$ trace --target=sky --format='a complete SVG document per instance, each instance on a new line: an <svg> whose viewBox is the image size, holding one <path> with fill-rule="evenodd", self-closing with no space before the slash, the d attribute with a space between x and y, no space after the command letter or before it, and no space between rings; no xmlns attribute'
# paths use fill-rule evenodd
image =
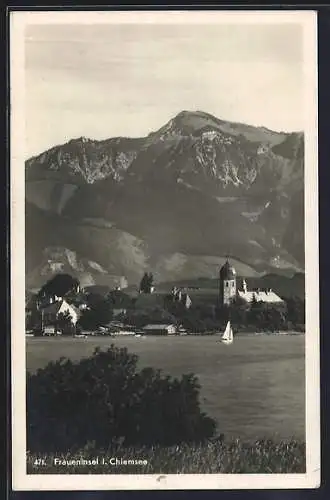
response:
<svg viewBox="0 0 330 500"><path fill-rule="evenodd" d="M242 122L281 131L303 131L303 49L301 25L297 24L226 24L218 25L148 24L54 25L27 25L25 32L26 157L36 155L53 146L81 136L99 140L115 136L140 137L158 129L182 110L198 110L208 112L221 119Z"/></svg>

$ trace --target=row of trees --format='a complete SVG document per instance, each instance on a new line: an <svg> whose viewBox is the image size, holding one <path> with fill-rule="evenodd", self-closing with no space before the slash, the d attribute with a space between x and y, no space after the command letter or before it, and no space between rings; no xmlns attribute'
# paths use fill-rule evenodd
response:
<svg viewBox="0 0 330 500"><path fill-rule="evenodd" d="M79 288L79 283L68 275L62 275L52 279L43 287L38 295L38 299L45 294L65 296L66 300L77 307L84 303L88 305L86 309L81 310L77 328L85 330L94 330L101 326L108 324L113 318L113 309L120 309L124 311L117 319L131 324L139 329L148 323L169 322L179 324L191 332L210 332L222 329L229 318L237 331L247 331L304 330L305 320L305 301L295 296L285 299L285 307L279 307L254 300L248 305L238 297L230 308L218 308L212 299L207 302L201 302L198 297L194 298L192 306L188 309L181 303L173 300L172 295L165 296L163 304L152 308L134 308L134 302L130 296L118 290L113 291L105 296L95 293L84 294ZM58 316L56 327L63 332L71 334L73 330L71 318L67 313ZM26 324L28 329L37 329L41 322L40 311L36 310L28 313ZM144 293L150 293L154 279L152 273L145 273L140 284L140 291Z"/></svg>
<svg viewBox="0 0 330 500"><path fill-rule="evenodd" d="M304 331L305 325L305 301L297 297L287 298L283 307L255 301L248 305L239 298L229 307L218 307L209 303L199 304L195 302L188 310L182 304L171 301L169 297L166 304L167 308L187 330L194 332L210 332L221 329L225 326L226 322L230 319L236 331L272 331L289 330Z"/></svg>
<svg viewBox="0 0 330 500"><path fill-rule="evenodd" d="M140 329L148 323L172 323L183 326L187 331L205 333L223 329L229 318L236 331L268 331L272 332L286 330L305 331L305 304L303 300L295 297L287 299L285 308L261 302L254 301L249 305L239 300L230 307L219 308L211 304L194 304L188 310L180 303L166 300L163 307L159 306L148 310L138 310L130 309L117 318ZM91 303L91 308L83 312L78 324L82 329L92 329L107 323L112 319L111 301L107 298L103 299L95 298L95 302Z"/></svg>

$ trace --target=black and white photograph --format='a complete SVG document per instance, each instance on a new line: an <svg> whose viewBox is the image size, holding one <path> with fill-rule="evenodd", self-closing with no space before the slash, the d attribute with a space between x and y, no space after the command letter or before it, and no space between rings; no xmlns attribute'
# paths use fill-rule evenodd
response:
<svg viewBox="0 0 330 500"><path fill-rule="evenodd" d="M317 43L316 14L312 11L205 11L109 12L63 11L11 12L10 37L11 161L11 321L13 489L57 490L318 488L320 481L318 194L317 123Z"/></svg>

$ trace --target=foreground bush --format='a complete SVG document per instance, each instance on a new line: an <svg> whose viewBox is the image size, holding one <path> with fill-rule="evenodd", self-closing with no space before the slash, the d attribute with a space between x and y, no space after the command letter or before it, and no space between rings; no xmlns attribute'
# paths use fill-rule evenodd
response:
<svg viewBox="0 0 330 500"><path fill-rule="evenodd" d="M106 352L96 349L93 356L75 363L65 359L50 363L35 374L27 374L27 448L32 452L63 452L76 450L84 446L86 442L94 442L96 447L104 449L119 442L125 445L170 445L184 443L198 443L214 435L216 426L215 421L201 412L198 397L200 388L196 377L192 374L184 375L179 379L162 376L160 371L148 368L137 371L137 356L128 353L126 348L116 348L112 345Z"/></svg>
<svg viewBox="0 0 330 500"><path fill-rule="evenodd" d="M294 440L277 442L269 441L259 441L248 444L237 441L231 442L210 442L199 445L182 445L163 448L159 446L149 447L132 447L103 450L97 450L92 446L87 446L73 454L52 455L48 454L40 459L40 455L28 454L27 459L27 473L62 474L86 474L90 473L101 474L135 474L218 473L302 473L306 471L305 458L305 444ZM58 465L59 460L98 460L98 464L94 465L76 465ZM138 465L130 464L129 460L138 458L143 462ZM41 459L45 460L43 465L38 465ZM120 460L127 460L128 464L122 464Z"/></svg>

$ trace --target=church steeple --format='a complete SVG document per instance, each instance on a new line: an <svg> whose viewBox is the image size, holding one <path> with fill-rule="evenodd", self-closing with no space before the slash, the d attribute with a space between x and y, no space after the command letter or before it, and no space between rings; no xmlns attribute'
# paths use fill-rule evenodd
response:
<svg viewBox="0 0 330 500"><path fill-rule="evenodd" d="M220 305L229 305L233 300L236 296L236 271L234 267L230 264L228 258L225 263L220 270L219 277L219 297Z"/></svg>

